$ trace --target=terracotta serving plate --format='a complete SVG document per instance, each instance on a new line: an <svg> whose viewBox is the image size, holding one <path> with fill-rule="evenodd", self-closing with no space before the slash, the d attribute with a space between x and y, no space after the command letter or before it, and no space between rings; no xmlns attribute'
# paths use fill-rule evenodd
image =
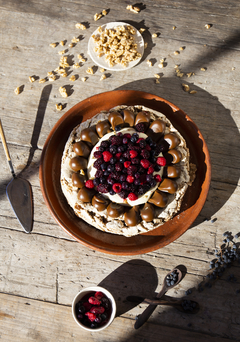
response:
<svg viewBox="0 0 240 342"><path fill-rule="evenodd" d="M75 239L84 245L96 250L106 253L118 255L135 255L149 252L162 247L172 242L182 235L191 225L197 217L201 210L206 200L210 184L211 170L209 153L205 142L200 131L193 121L179 108L166 100L155 95L143 92L130 90L119 90L99 94L86 99L73 107L62 116L51 131L46 141L43 149L39 173L42 193L49 210L59 225ZM65 144L73 128L83 121L87 120L101 111L110 109L120 104L129 105L143 105L154 110L162 112L172 123L175 127L184 137L190 150L191 160L197 167L196 177L191 187L188 188L183 200L180 212L169 221L150 232L132 237L127 237L103 232L86 223L75 215L72 209L68 204L62 192L60 182L60 168L62 155Z"/></svg>

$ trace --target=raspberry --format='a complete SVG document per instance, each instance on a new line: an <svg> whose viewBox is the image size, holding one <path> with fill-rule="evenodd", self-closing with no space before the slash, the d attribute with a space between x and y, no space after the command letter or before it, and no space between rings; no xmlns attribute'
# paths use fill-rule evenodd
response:
<svg viewBox="0 0 240 342"><path fill-rule="evenodd" d="M135 129L139 132L144 132L145 131L145 127L144 123L138 123L135 127Z"/></svg>
<svg viewBox="0 0 240 342"><path fill-rule="evenodd" d="M145 141L144 138L139 138L136 143L139 144L141 140L142 141Z"/></svg>
<svg viewBox="0 0 240 342"><path fill-rule="evenodd" d="M108 193L110 191L111 187L109 184L99 184L97 187L97 191L103 193Z"/></svg>
<svg viewBox="0 0 240 342"><path fill-rule="evenodd" d="M122 187L121 183L115 183L114 185L113 183L112 189L113 189L115 193L119 193L121 191Z"/></svg>
<svg viewBox="0 0 240 342"><path fill-rule="evenodd" d="M138 199L138 197L135 193L131 192L128 196L128 199L132 201L134 201Z"/></svg>
<svg viewBox="0 0 240 342"><path fill-rule="evenodd" d="M146 159L142 159L141 162L140 162L143 167L143 168L147 169L150 165L150 162Z"/></svg>
<svg viewBox="0 0 240 342"><path fill-rule="evenodd" d="M128 183L133 183L134 181L134 177L129 175L128 175L126 179Z"/></svg>
<svg viewBox="0 0 240 342"><path fill-rule="evenodd" d="M131 162L130 161L126 161L125 163L124 161L124 167L127 168L131 165Z"/></svg>
<svg viewBox="0 0 240 342"><path fill-rule="evenodd" d="M95 292L94 296L99 300L104 297L104 294L100 291L96 291L98 292Z"/></svg>
<svg viewBox="0 0 240 342"><path fill-rule="evenodd" d="M138 155L137 151L134 150L130 150L130 158L134 158Z"/></svg>
<svg viewBox="0 0 240 342"><path fill-rule="evenodd" d="M101 154L103 154L103 158L105 162L109 162L110 160L113 156L109 151L106 151Z"/></svg>
<svg viewBox="0 0 240 342"><path fill-rule="evenodd" d="M94 189L94 185L93 180L87 180L85 183L86 188L92 189L93 187Z"/></svg>
<svg viewBox="0 0 240 342"><path fill-rule="evenodd" d="M166 164L166 159L163 157L158 157L156 163L157 161L157 164L161 166L165 166Z"/></svg>
<svg viewBox="0 0 240 342"><path fill-rule="evenodd" d="M96 305L100 305L101 303L101 301L95 297L91 296L90 298L89 296L88 302L91 304Z"/></svg>
<svg viewBox="0 0 240 342"><path fill-rule="evenodd" d="M96 314L89 312L85 313L85 314L91 322L94 322L97 316L96 315Z"/></svg>
<svg viewBox="0 0 240 342"><path fill-rule="evenodd" d="M120 151L119 153L118 153L115 155L117 159L121 159L120 158L122 154Z"/></svg>
<svg viewBox="0 0 240 342"><path fill-rule="evenodd" d="M95 151L94 153L94 157L97 158L101 158L102 157L102 153L98 151Z"/></svg>
<svg viewBox="0 0 240 342"><path fill-rule="evenodd" d="M105 313L103 312L105 311L104 307L100 306L101 307L93 307L90 309L90 313L99 314Z"/></svg>
<svg viewBox="0 0 240 342"><path fill-rule="evenodd" d="M147 174L152 174L154 171L154 167L152 166L151 165L148 169Z"/></svg>
<svg viewBox="0 0 240 342"><path fill-rule="evenodd" d="M157 182L161 182L161 178L159 174L156 174L154 177L154 178Z"/></svg>
<svg viewBox="0 0 240 342"><path fill-rule="evenodd" d="M144 159L148 159L150 156L150 154L148 150L147 149L143 149L141 152L141 155Z"/></svg>

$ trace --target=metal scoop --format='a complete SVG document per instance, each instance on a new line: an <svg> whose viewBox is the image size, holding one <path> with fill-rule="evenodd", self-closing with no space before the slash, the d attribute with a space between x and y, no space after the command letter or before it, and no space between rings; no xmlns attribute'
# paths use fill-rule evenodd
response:
<svg viewBox="0 0 240 342"><path fill-rule="evenodd" d="M1 120L0 121L0 134L8 163L13 178L7 186L6 191L8 199L16 216L23 228L26 233L30 233L32 229L33 221L33 208L32 191L30 183L26 180L21 178L17 178L15 174L9 152L2 125Z"/></svg>

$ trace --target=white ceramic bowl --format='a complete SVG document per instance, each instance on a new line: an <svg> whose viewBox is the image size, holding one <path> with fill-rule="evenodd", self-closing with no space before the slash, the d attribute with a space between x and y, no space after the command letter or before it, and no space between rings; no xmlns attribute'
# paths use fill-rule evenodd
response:
<svg viewBox="0 0 240 342"><path fill-rule="evenodd" d="M76 295L72 303L72 314L74 318L74 319L79 326L85 330L93 332L95 331L95 332L103 330L109 326L111 324L115 317L116 313L116 303L114 298L110 292L104 288L103 288L99 286L95 286L93 287L89 287L82 290ZM104 325L98 328L91 328L84 325L78 320L76 315L75 308L76 304L86 295L91 292L98 292L96 291L101 291L109 300L111 304L111 309L112 311L109 319L107 323Z"/></svg>

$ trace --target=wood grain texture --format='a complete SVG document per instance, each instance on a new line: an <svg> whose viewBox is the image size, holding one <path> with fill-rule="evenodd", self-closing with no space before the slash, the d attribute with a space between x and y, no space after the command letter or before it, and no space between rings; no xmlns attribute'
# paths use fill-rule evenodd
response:
<svg viewBox="0 0 240 342"><path fill-rule="evenodd" d="M239 308L240 270L239 263L227 270L223 277L201 292L197 290L199 284L205 284L210 262L214 257L214 249L222 243L222 234L227 230L235 234L240 231L240 189L239 185L240 161L240 113L239 109L240 49L240 11L238 1L172 1L146 0L139 15L125 10L130 1L70 1L0 0L0 60L0 115L15 172L32 183L34 202L34 222L32 234L26 236L14 215L6 196L6 187L11 178L3 148L0 148L0 301L0 340L12 342L17 336L19 341L111 341L138 342L173 341L177 336L179 341L240 341L240 310ZM76 103L96 94L117 89L131 89L149 92L165 98L185 111L198 126L208 144L212 165L212 181L207 201L198 218L187 232L171 244L153 252L133 257L108 255L90 249L78 243L58 226L45 205L40 188L38 173L42 149L50 131L61 116ZM86 70L94 65L87 52L88 41L92 33L98 26L111 21L125 21L146 30L142 35L148 44L141 62L134 68L120 72L106 71L107 79L100 82L101 72L96 65L94 75L87 75ZM109 328L98 334L83 332L75 323L71 314L71 303L75 295L81 288L99 284L104 286L112 292L117 302L118 316ZM185 297L185 290L192 289L192 294L187 297L200 303L200 312L196 315L183 314L172 308L158 307L145 325L138 331L134 330L135 317L144 310L145 304L134 306L124 300L129 295L153 296L160 290L165 274L178 265L184 265L187 272L181 283L166 295L178 298ZM60 56L57 52L68 48L67 54L70 65L67 78L59 77L56 81L40 84L39 80L58 67ZM77 54L82 54L87 60L78 70L71 66L78 61ZM67 99L60 97L59 88L66 85L71 92ZM93 15L109 8L109 13L97 22L93 21ZM74 25L79 22L87 23L87 31L77 30ZM48 44L66 39L66 45L52 48ZM183 91L182 82L197 92L193 95ZM68 46L75 35L81 40L72 49ZM176 75L176 64L185 75L181 78ZM235 275L237 282L226 281L231 272ZM63 111L58 112L55 107L58 102L64 105ZM14 89L19 86L23 87L22 93L16 96ZM165 58L165 67L160 69L158 65L161 58ZM159 85L154 81L156 72L161 76ZM36 76L36 81L30 84L28 76ZM68 81L71 75L78 76L75 82ZM149 59L154 63L150 68L147 63ZM158 33L158 38L152 38L152 33ZM212 25L210 29L205 28L206 23ZM195 73L190 78L186 75L190 72ZM88 77L84 84L81 77Z"/></svg>

